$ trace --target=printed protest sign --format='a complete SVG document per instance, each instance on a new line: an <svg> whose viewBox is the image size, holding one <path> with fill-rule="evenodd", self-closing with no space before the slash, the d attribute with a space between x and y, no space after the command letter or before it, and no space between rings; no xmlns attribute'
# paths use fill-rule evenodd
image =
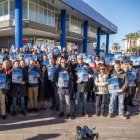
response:
<svg viewBox="0 0 140 140"><path fill-rule="evenodd" d="M22 69L13 69L12 72L12 83L21 83L22 81Z"/></svg>
<svg viewBox="0 0 140 140"><path fill-rule="evenodd" d="M0 89L5 89L6 87L6 74L0 74Z"/></svg>
<svg viewBox="0 0 140 140"><path fill-rule="evenodd" d="M119 89L119 83L118 78L112 78L108 80L108 84L109 82L108 87L109 93L112 93L117 92L115 91Z"/></svg>
<svg viewBox="0 0 140 140"><path fill-rule="evenodd" d="M64 87L68 87L69 79L69 75L63 72L59 72L58 85L58 87L61 87L59 88Z"/></svg>

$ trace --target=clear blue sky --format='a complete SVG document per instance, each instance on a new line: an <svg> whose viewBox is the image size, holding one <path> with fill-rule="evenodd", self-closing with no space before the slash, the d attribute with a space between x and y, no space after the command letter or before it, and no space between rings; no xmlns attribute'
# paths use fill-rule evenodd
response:
<svg viewBox="0 0 140 140"><path fill-rule="evenodd" d="M112 46L113 42L117 42L120 43L121 47L124 48L124 43L122 40L125 35L132 32L136 32L136 31L140 30L140 0L82 0L85 1L87 3L97 11L104 16L118 27L118 33L115 35L111 35L110 40L110 47ZM102 36L102 42L105 42L105 38L106 37Z"/></svg>

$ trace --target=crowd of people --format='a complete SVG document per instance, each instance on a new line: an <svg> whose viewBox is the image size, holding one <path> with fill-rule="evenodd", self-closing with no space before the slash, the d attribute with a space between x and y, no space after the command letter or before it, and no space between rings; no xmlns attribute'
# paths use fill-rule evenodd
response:
<svg viewBox="0 0 140 140"><path fill-rule="evenodd" d="M47 103L51 101L51 105L49 109L59 111L59 117L65 117L69 119L72 117L78 117L80 114L84 116L88 116L90 112L88 112L88 102L92 99L93 103L93 109L98 117L107 117L107 116L111 118L117 115L121 118L127 119L130 114L129 112L128 105L133 104L134 97L139 101L140 99L140 72L139 67L133 66L133 61L131 61L124 56L121 61L116 60L113 64L105 65L105 58L100 58L100 56L95 56L94 62L90 55L91 61L89 64L86 60L87 58L82 54L78 54L74 49L68 52L63 48L60 54L52 54L50 57L47 47L43 52L39 49L34 49L16 48L14 52L12 52L8 49L3 48L1 52L2 59L0 65L0 107L2 119L7 119L7 114L11 113L14 117L19 114L24 116L30 113L48 109ZM108 80L112 78L117 78L118 80L119 88L110 92L109 88L109 84ZM128 72L136 72L136 77L134 81L129 82L129 77ZM80 102L82 104L80 112L79 110L79 106ZM140 110L140 102L136 105ZM26 60L26 55L30 56L30 58ZM73 102L74 106L71 105ZM7 79L4 81L3 79ZM95 103L95 110L94 108Z"/></svg>

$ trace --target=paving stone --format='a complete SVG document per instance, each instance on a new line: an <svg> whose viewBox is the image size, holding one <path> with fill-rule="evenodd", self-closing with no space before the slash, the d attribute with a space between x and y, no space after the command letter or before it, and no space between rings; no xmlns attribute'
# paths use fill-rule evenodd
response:
<svg viewBox="0 0 140 140"><path fill-rule="evenodd" d="M124 120L118 117L112 118L105 118L97 117L94 115L91 117L79 117L73 120L68 120L64 118L59 118L58 116L59 112L57 112L48 110L45 112L41 112L37 114L28 114L28 115L24 117L20 116L13 117L9 115L7 120L0 120L0 140L74 140L75 138L76 126L78 125L82 126L86 125L90 128L93 128L95 125L100 136L100 140L140 140L140 116L136 115L132 116L130 120ZM92 109L93 105L94 104L89 104L90 110Z"/></svg>

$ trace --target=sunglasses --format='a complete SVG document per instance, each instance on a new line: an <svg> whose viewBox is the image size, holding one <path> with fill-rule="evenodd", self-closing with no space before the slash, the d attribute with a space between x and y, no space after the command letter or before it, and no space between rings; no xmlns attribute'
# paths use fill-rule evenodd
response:
<svg viewBox="0 0 140 140"><path fill-rule="evenodd" d="M100 70L105 70L105 68L100 68Z"/></svg>

